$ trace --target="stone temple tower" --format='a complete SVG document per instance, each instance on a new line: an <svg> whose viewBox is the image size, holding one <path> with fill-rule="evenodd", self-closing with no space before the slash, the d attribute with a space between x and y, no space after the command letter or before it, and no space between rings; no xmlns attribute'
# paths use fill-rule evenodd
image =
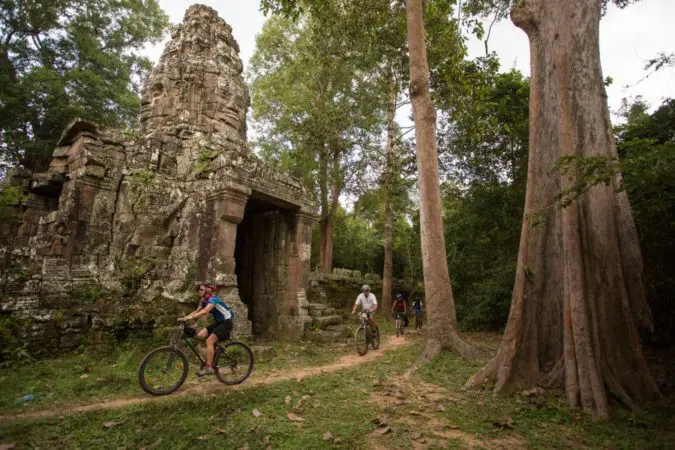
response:
<svg viewBox="0 0 675 450"><path fill-rule="evenodd" d="M246 114L250 101L247 88L241 75L243 66L239 56L239 46L232 36L232 28L211 9L203 6L196 5L187 10L183 23L173 29L171 41L167 45L161 58L148 80L143 91L140 125L142 134L159 133L173 135L185 128L237 142L246 142Z"/></svg>
<svg viewBox="0 0 675 450"><path fill-rule="evenodd" d="M315 208L312 197L298 181L271 170L256 157L246 143L246 114L250 101L231 27L210 8L197 4L188 9L183 22L175 28L162 56L143 87L139 131L102 130L85 119L75 119L62 134L48 172L36 174L15 173L10 182L22 187L26 196L0 228L0 272L3 294L0 307L12 317L34 320L28 339L66 347L74 345L92 334L147 332L174 323L176 315L195 305L195 286L203 280L215 280L221 296L237 309L235 335L259 334L291 338L301 336L309 320L305 292L308 281L311 231Z"/></svg>

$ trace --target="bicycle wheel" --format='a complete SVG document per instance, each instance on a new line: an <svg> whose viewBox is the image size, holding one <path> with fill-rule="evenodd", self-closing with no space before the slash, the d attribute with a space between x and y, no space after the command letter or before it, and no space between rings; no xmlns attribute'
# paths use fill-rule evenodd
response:
<svg viewBox="0 0 675 450"><path fill-rule="evenodd" d="M372 346L373 349L375 350L379 349L380 345L380 335L379 328L377 328L371 331L371 337L370 342Z"/></svg>
<svg viewBox="0 0 675 450"><path fill-rule="evenodd" d="M395 324L396 337L400 336L401 326L401 322L400 318L397 318Z"/></svg>
<svg viewBox="0 0 675 450"><path fill-rule="evenodd" d="M189 365L186 356L181 352L172 346L165 346L154 349L146 355L140 365L138 374L141 387L147 392L153 395L164 395L172 393L180 387L187 377Z"/></svg>
<svg viewBox="0 0 675 450"><path fill-rule="evenodd" d="M355 344L357 353L362 356L366 354L368 350L368 343L366 333L366 329L363 327L358 327L355 333Z"/></svg>
<svg viewBox="0 0 675 450"><path fill-rule="evenodd" d="M232 341L222 346L218 346L217 352L214 358L214 366L216 377L223 383L229 385L234 385L239 384L249 377L253 369L254 361L252 350L246 344L236 341Z"/></svg>

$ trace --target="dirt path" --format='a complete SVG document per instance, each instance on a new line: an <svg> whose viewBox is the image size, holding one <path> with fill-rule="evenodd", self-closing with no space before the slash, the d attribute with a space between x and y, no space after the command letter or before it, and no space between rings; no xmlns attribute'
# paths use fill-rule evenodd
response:
<svg viewBox="0 0 675 450"><path fill-rule="evenodd" d="M387 335L379 351L371 351L364 356L359 356L355 353L351 353L342 357L330 364L314 367L308 367L282 373L256 376L255 370L250 378L240 385L234 386L225 386L216 380L185 385L177 392L171 395L156 397L148 395L118 399L114 399L91 404L79 405L61 405L38 411L12 414L0 415L0 424L17 421L30 421L40 419L70 415L80 413L100 410L122 408L130 406L169 401L191 394L229 391L249 389L254 387L274 384L279 382L302 379L314 376L341 371L376 359L382 356L387 352L407 345L409 340L404 336L398 338Z"/></svg>

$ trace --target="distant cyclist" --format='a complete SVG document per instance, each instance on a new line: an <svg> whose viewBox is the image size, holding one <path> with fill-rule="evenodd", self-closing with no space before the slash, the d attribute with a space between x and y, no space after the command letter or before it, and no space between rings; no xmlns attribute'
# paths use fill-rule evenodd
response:
<svg viewBox="0 0 675 450"><path fill-rule="evenodd" d="M358 295L358 296L352 310L352 314L356 313L356 308L361 305L361 311L368 313L368 317L370 322L373 329L377 330L377 326L374 320L373 315L377 308L377 301L375 295L371 293L369 285L362 285L362 293Z"/></svg>
<svg viewBox="0 0 675 450"><path fill-rule="evenodd" d="M422 303L420 299L420 297L415 297L415 298L412 304L412 311L414 315L415 324L414 327L416 329L421 328L422 310Z"/></svg>
<svg viewBox="0 0 675 450"><path fill-rule="evenodd" d="M404 324L404 327L407 326L405 315L407 311L407 306L402 294L398 293L392 306L392 313L395 319L397 314L401 314L401 318ZM403 329L400 329L401 333L403 332Z"/></svg>
<svg viewBox="0 0 675 450"><path fill-rule="evenodd" d="M200 286L200 304L196 311L186 316L179 319L179 321L186 321L193 320L210 313L214 316L215 322L207 327L202 329L197 335L201 338L206 338L207 353L205 366L197 372L198 376L213 374L214 370L212 367L213 359L215 352L215 344L220 340L226 340L230 338L230 334L233 326L233 313L231 307L224 303L222 299L215 295L216 287L215 283L211 282L207 282ZM202 296L201 288L203 285L206 295Z"/></svg>

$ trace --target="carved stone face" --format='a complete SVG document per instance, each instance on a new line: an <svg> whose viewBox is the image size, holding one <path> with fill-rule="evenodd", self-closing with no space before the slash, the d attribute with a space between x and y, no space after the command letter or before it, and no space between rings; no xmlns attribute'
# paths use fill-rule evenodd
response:
<svg viewBox="0 0 675 450"><path fill-rule="evenodd" d="M192 7L187 12L183 23L173 30L172 39L167 45L160 61L152 73L143 89L140 119L142 132L147 133L160 130L171 132L174 127L183 124L191 126L196 130L211 134L220 134L232 140L246 140L246 112L251 100L241 74L243 66L238 55L238 47L231 35L231 29L212 9L204 7Z"/></svg>

